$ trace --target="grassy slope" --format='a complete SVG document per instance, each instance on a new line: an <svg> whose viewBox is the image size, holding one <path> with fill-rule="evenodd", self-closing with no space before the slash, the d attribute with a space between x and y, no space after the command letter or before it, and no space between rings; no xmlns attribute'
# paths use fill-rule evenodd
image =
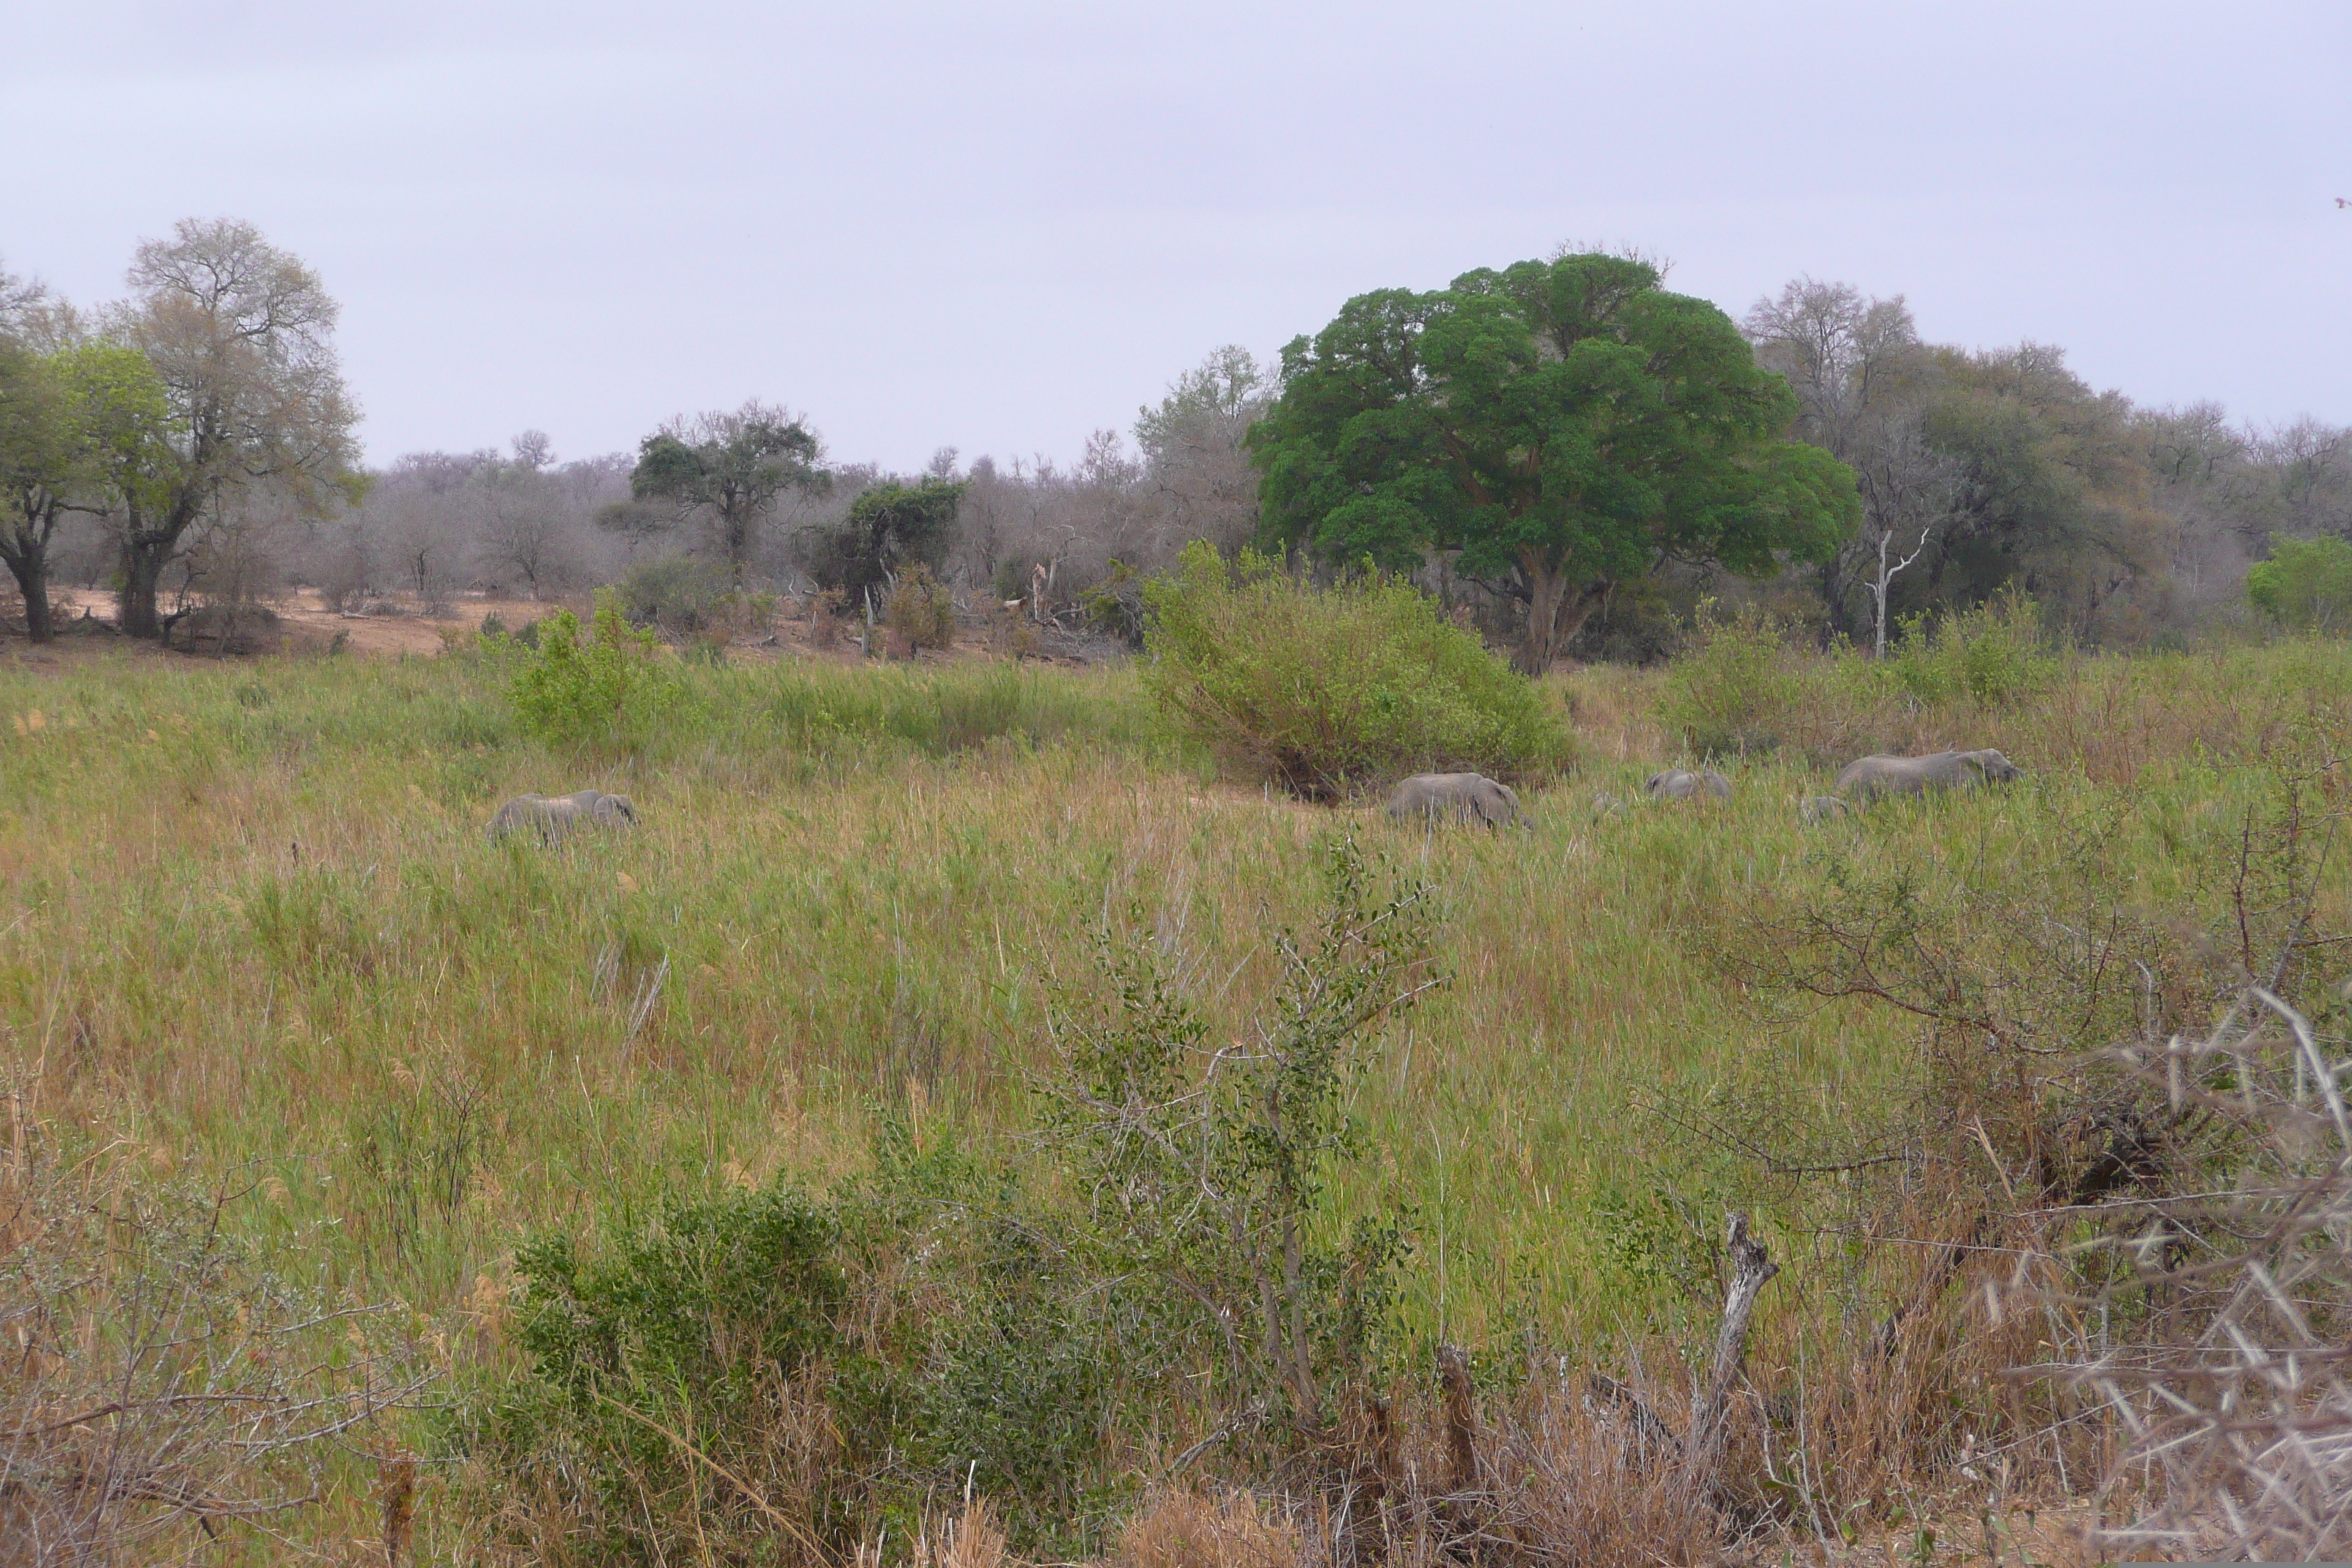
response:
<svg viewBox="0 0 2352 1568"><path fill-rule="evenodd" d="M1826 781L1795 760L1746 763L1729 807L1593 814L1595 788L1626 795L1675 749L1650 719L1655 678L1601 669L1566 684L1590 761L1579 779L1533 800L1530 835L1424 834L1204 782L1197 766L1151 732L1129 675L698 670L700 708L645 760L558 757L514 736L492 670L459 662L95 665L58 676L0 675L0 711L40 726L0 730L0 1019L7 1061L35 1113L87 1134L138 1141L157 1166L251 1167L265 1183L255 1225L331 1223L339 1278L490 1330L513 1237L528 1226L641 1204L657 1191L855 1167L875 1108L911 1105L919 1126L1000 1137L1024 1122L1023 1074L1045 1062L1043 975L1084 976L1087 930L1107 911L1138 910L1194 970L1222 1027L1238 1031L1264 984L1263 934L1307 912L1316 836L1347 827L1444 889L1452 990L1417 1016L1362 1089L1374 1151L1352 1195L1413 1204L1424 1247L1408 1309L1417 1330L1495 1343L1523 1324L1570 1343L1656 1310L1659 1287L1616 1265L1598 1198L1668 1183L1733 1195L1738 1169L1693 1170L1633 1108L1638 1098L1769 1074L1836 1100L1867 1096L1906 1063L1907 1031L1887 1016L1843 1009L1767 1030L1716 965L1755 889L1815 886L1836 853L1937 866L1965 880L2059 850L2073 818L2122 802L2137 883L2155 905L2203 900L2186 868L2237 826L2281 737L2303 730L2342 750L2352 666L2341 645L2079 663L2044 697L2009 711L1853 705L1851 672L1823 674L1790 723L1834 742L1998 744L2035 774L2029 787L1818 831L1798 826L1793 802ZM499 798L595 784L636 797L644 829L554 854L485 844L479 826ZM498 1352L487 1331L457 1333L455 1355Z"/></svg>

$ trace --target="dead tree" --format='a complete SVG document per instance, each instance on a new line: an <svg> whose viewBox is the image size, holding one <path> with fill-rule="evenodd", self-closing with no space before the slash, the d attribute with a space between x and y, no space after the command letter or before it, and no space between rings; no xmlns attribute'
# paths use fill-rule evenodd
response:
<svg viewBox="0 0 2352 1568"><path fill-rule="evenodd" d="M1727 1249L1732 1270L1711 1367L1706 1383L1695 1388L1684 1472L1685 1485L1693 1497L1709 1497L1715 1490L1732 1388L1738 1375L1753 1310L1761 1289L1780 1271L1762 1244L1748 1234L1747 1215L1734 1211L1728 1217Z"/></svg>

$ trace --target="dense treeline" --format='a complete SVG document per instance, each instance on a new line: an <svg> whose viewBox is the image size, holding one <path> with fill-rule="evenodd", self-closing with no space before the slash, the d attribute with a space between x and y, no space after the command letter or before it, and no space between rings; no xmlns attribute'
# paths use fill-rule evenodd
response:
<svg viewBox="0 0 2352 1568"><path fill-rule="evenodd" d="M2345 606L2247 594L2247 572L2281 541L2352 537L2352 432L2307 417L2267 430L2232 424L2217 404L2151 410L2085 384L2050 344L1973 350L1923 340L1904 300L1801 278L1733 322L1710 304L1667 292L1637 258L1581 256L1467 275L1444 292L1367 294L1270 369L1238 346L1218 349L1122 432L1097 430L1075 463L937 453L920 475L831 460L810 416L758 403L671 420L632 452L560 460L546 435L526 430L502 450L412 454L363 472L331 340L337 308L315 275L241 222L189 222L137 251L125 301L87 312L0 271L0 543L36 639L49 635L45 590L53 579L113 588L125 631L155 636L197 607L310 586L346 609L401 598L430 610L464 592L558 598L678 557L723 566L730 584L866 596L919 562L968 604L1024 597L1039 615L1086 609L1132 636L1139 577L1167 570L1188 542L1280 544L1335 570L1367 562L1412 573L1456 615L1538 668L1556 656L1650 658L1670 647L1704 600L1759 603L1816 634L1882 647L1916 616L1933 620L2021 589L2080 641L2126 646L2184 637L2218 616L2339 620ZM1535 395L1542 428L1468 427L1480 400L1525 412ZM912 497L932 509L910 535Z"/></svg>

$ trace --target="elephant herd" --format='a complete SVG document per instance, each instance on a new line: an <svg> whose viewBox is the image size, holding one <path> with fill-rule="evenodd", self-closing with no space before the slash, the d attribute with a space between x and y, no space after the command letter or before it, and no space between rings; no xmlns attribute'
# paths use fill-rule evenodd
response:
<svg viewBox="0 0 2352 1568"><path fill-rule="evenodd" d="M1995 749L1907 757L1879 755L1863 757L1841 770L1831 795L1807 797L1799 807L1807 824L1833 819L1885 796L1927 795L2015 781L2022 772ZM1517 794L1507 785L1475 773L1415 774L1401 782L1385 807L1391 819L1478 823L1494 828L1521 822ZM524 795L500 807L487 826L491 840L526 835L552 845L582 827L613 830L633 829L639 817L630 798L589 789L561 796ZM1668 768L1645 781L1644 794L1658 801L1728 800L1734 792L1730 780L1716 770ZM1604 811L1616 809L1621 803L1603 794L1597 802Z"/></svg>
<svg viewBox="0 0 2352 1568"><path fill-rule="evenodd" d="M2012 782L2023 773L1998 750L1948 751L1920 757L1873 755L1855 760L1839 773L1831 795L1807 797L1800 805L1800 815L1808 825L1836 819L1882 798L1897 795L1917 796ZM1387 802L1387 814L1395 820L1453 821L1498 826L1520 821L1519 799L1509 787L1476 773L1416 774L1399 784ZM1670 768L1651 775L1644 783L1644 795L1657 801L1729 800L1734 790L1730 780L1717 770ZM1622 803L1604 794L1596 802L1603 811L1617 809Z"/></svg>

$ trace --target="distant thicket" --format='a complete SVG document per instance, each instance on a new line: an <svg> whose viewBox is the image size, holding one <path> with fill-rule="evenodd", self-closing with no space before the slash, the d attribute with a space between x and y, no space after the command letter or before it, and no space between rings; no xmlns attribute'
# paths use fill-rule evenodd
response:
<svg viewBox="0 0 2352 1568"><path fill-rule="evenodd" d="M1183 374L1125 432L1097 430L1076 462L937 454L917 475L830 460L810 416L760 402L669 420L630 453L559 461L546 435L526 430L504 450L414 453L364 471L332 339L338 307L317 275L246 223L187 222L136 255L130 299L90 312L0 270L0 550L37 639L50 583L113 589L133 635L165 636L189 614L310 586L345 609L436 608L461 593L569 599L664 561L717 563L737 593L830 591L845 614L887 603L904 561L921 563L965 614L1019 598L1031 617L1140 641L1140 583L1172 567L1185 545L1304 544L1338 570L1365 553L1412 579L1488 641L1517 643L1531 668L1554 647L1579 659L1654 660L1679 646L1703 600L1761 611L1820 644L1840 637L1879 649L2011 591L2033 598L2048 630L2089 646L2172 645L2213 624L2332 626L2337 589L2309 593L2284 564L2318 542L2352 540L2352 431L2307 417L2263 429L2231 422L2217 404L2150 409L2083 382L2052 344L1969 350L1923 340L1904 300L1801 279L1733 322L1706 302L1561 280L1654 277L1636 258L1579 255L1465 276L1442 293L1360 295L1318 338L1294 342L1280 375L1231 345ZM1463 401L1402 388L1393 408L1339 372L1392 336L1430 373L1482 381L1505 316L1555 342L1528 363L1528 384L1605 393L1600 364L1672 328L1710 346L1648 392L1646 424L1602 395L1569 420L1613 420L1607 441L1507 437ZM1708 397L1747 411L1753 454L1666 439ZM1434 447L1394 422L1409 416L1433 430L1455 415L1473 423Z"/></svg>

